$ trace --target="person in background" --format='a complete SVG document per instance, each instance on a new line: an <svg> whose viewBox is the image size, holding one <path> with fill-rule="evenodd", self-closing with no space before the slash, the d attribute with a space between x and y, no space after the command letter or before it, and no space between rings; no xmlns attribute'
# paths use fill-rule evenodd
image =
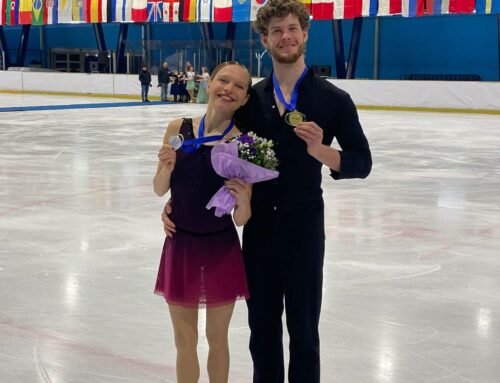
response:
<svg viewBox="0 0 500 383"><path fill-rule="evenodd" d="M152 86L151 81L151 74L146 64L144 62L141 66L141 70L139 74L139 80L141 84L141 92L142 102L150 102L150 99L149 101L148 96L149 88Z"/></svg>
<svg viewBox="0 0 500 383"><path fill-rule="evenodd" d="M194 96L195 88L195 80L196 74L192 65L188 65L186 69L186 90L189 96L189 101L187 102L193 103L195 100L195 94Z"/></svg>
<svg viewBox="0 0 500 383"><path fill-rule="evenodd" d="M197 103L207 103L208 101L208 95L207 91L210 75L207 67L202 67L202 73L200 77L199 75L199 85L197 97Z"/></svg>
<svg viewBox="0 0 500 383"><path fill-rule="evenodd" d="M158 86L161 87L161 101L164 102L168 101L168 86L170 82L170 79L171 73L168 67L168 63L164 62L160 71L158 74Z"/></svg>

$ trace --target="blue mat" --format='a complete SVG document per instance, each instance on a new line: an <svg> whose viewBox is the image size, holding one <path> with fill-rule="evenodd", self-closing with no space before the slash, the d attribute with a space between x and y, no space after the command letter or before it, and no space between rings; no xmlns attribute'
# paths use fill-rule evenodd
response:
<svg viewBox="0 0 500 383"><path fill-rule="evenodd" d="M152 105L167 104L171 102L162 102L158 101L150 102L145 103L145 102L134 101L132 102L104 103L80 104L54 105L32 106L24 106L4 107L0 108L0 112L7 112L30 111L59 110L70 109L79 109L102 108L123 107L146 106Z"/></svg>

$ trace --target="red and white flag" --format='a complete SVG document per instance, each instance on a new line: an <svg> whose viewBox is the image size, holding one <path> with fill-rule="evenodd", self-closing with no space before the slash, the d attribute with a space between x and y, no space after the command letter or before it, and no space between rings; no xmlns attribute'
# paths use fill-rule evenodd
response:
<svg viewBox="0 0 500 383"><path fill-rule="evenodd" d="M217 22L231 22L232 20L232 0L214 0L214 21Z"/></svg>
<svg viewBox="0 0 500 383"><path fill-rule="evenodd" d="M173 0L164 0L163 7L163 21L166 22L179 22L179 1Z"/></svg>
<svg viewBox="0 0 500 383"><path fill-rule="evenodd" d="M147 19L147 0L132 0L132 21L139 22L145 22Z"/></svg>
<svg viewBox="0 0 500 383"><path fill-rule="evenodd" d="M312 8L311 6L312 16L313 20L329 20L333 19L334 0L312 0Z"/></svg>

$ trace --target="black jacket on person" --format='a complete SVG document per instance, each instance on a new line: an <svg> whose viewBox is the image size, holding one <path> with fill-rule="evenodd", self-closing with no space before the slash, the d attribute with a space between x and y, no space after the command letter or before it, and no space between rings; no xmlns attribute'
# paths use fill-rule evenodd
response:
<svg viewBox="0 0 500 383"><path fill-rule="evenodd" d="M146 72L145 70L145 72L141 70L139 74L139 81L140 81L142 85L150 85L151 83L151 74L148 69Z"/></svg>
<svg viewBox="0 0 500 383"><path fill-rule="evenodd" d="M168 84L170 81L171 72L170 71L168 68L161 68L160 72L158 74L158 83L161 84Z"/></svg>

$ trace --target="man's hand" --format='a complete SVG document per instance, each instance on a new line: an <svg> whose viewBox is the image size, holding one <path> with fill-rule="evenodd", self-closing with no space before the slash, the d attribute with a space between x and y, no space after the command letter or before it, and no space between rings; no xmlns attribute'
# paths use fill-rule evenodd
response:
<svg viewBox="0 0 500 383"><path fill-rule="evenodd" d="M298 137L305 141L307 145L307 150L310 155L316 158L319 156L322 145L323 135L323 130L315 122L309 121L300 123L296 128L295 126L294 131Z"/></svg>
<svg viewBox="0 0 500 383"><path fill-rule="evenodd" d="M169 236L171 239L176 231L175 226L175 224L170 220L169 215L172 211L171 203L172 202L168 201L165 206L163 211L161 217L164 227L165 234L166 234L168 238Z"/></svg>

